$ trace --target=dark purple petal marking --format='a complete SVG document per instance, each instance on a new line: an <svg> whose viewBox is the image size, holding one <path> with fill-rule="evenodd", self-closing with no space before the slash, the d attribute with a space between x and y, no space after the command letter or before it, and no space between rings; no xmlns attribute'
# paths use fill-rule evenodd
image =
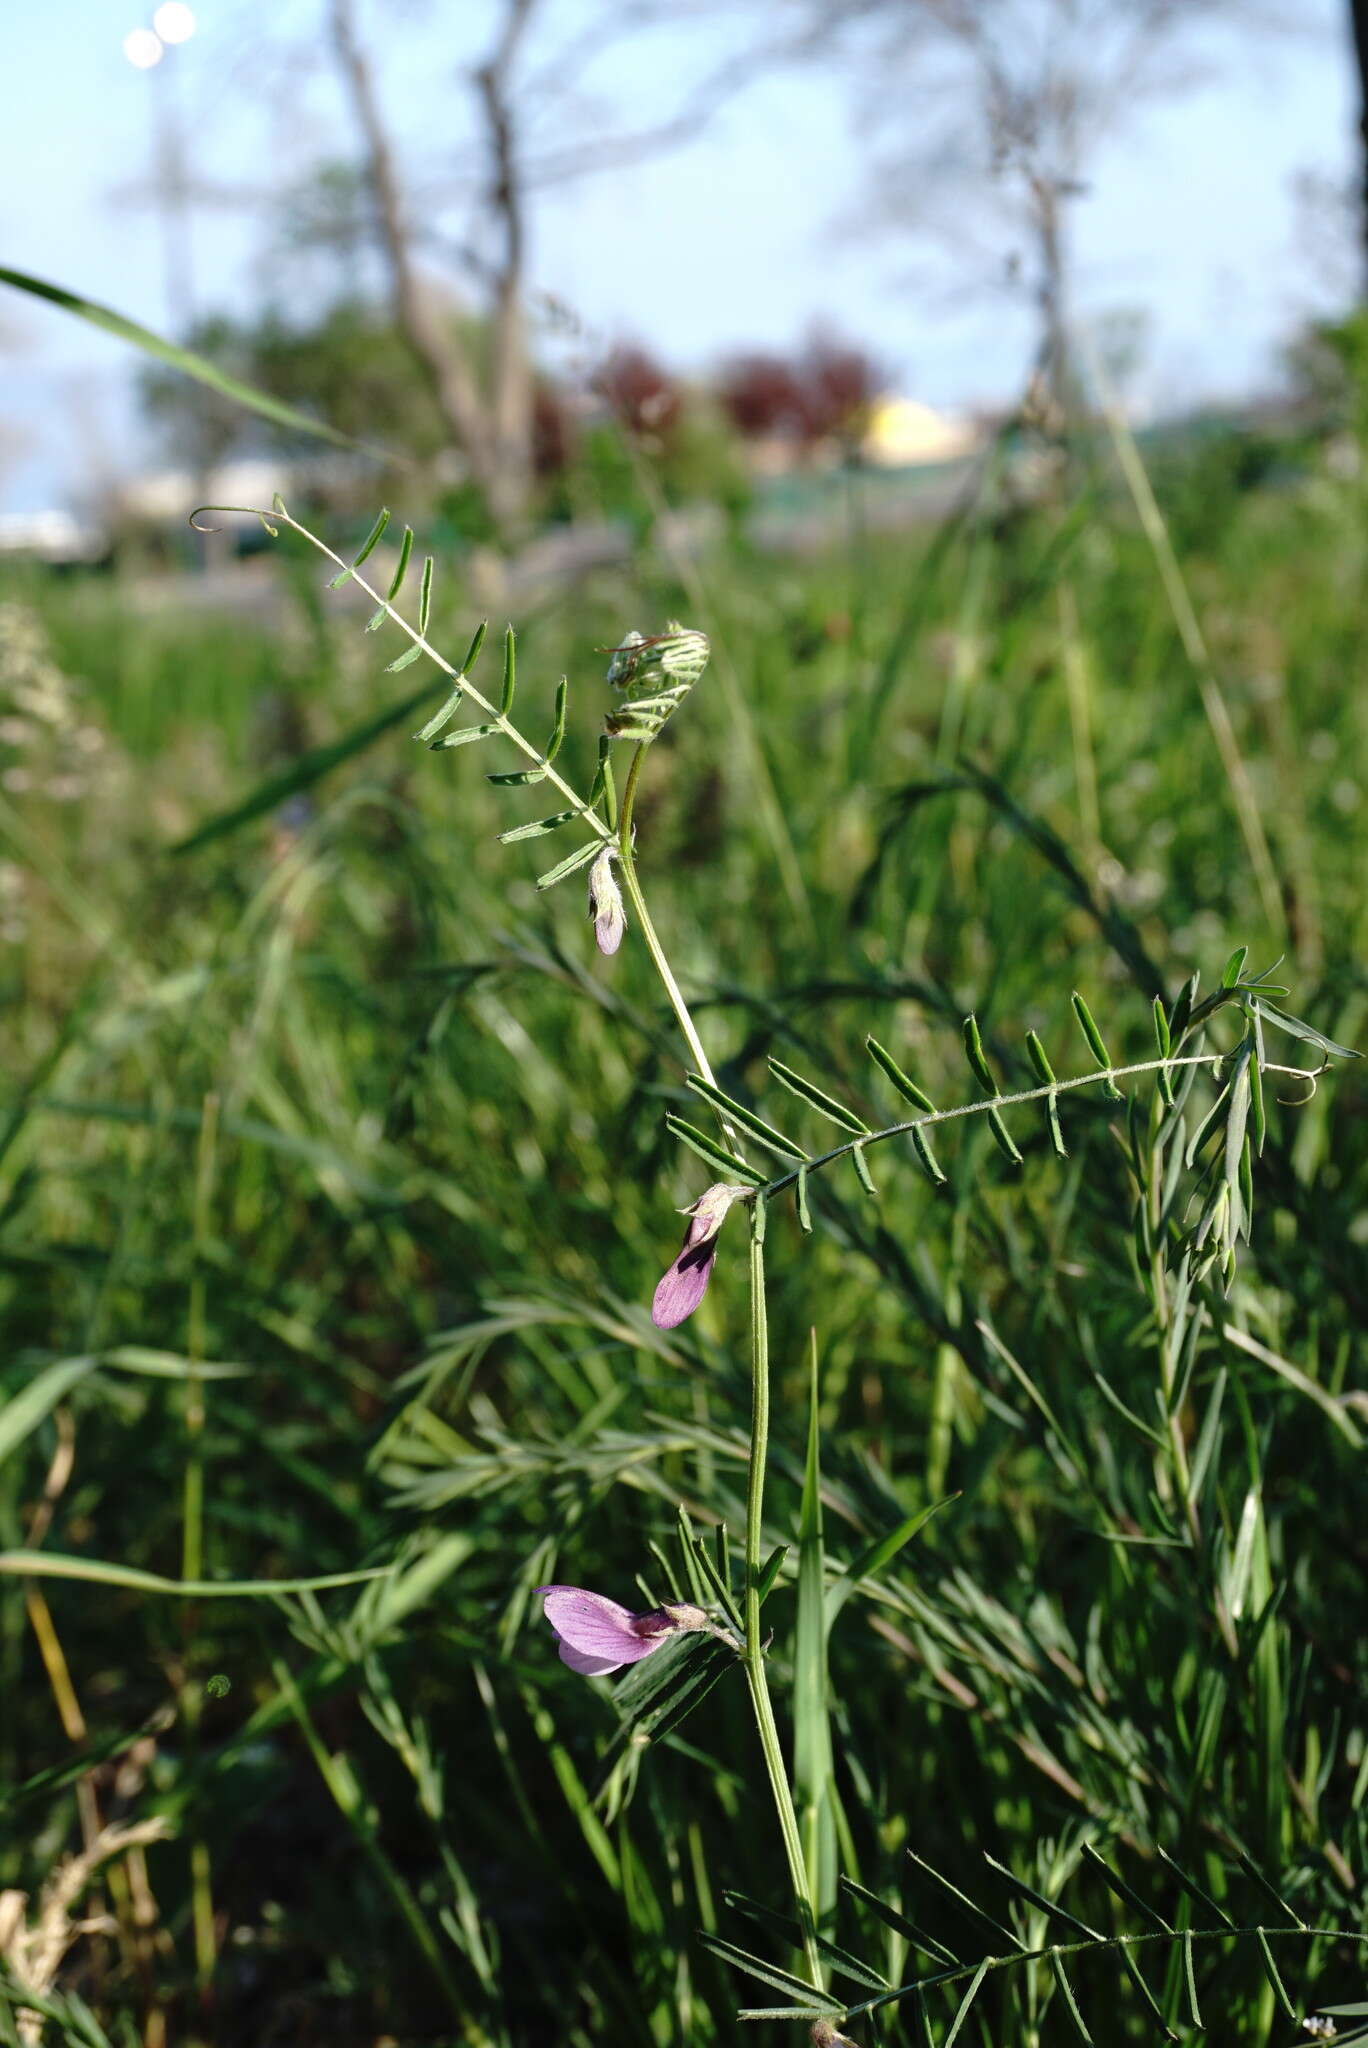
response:
<svg viewBox="0 0 1368 2048"><path fill-rule="evenodd" d="M661 1329L674 1328L696 1310L706 1291L715 1258L718 1233L733 1203L751 1191L733 1184L718 1183L708 1189L686 1212L690 1218L681 1250L660 1281L653 1297L652 1320Z"/></svg>
<svg viewBox="0 0 1368 2048"><path fill-rule="evenodd" d="M706 1291L716 1257L716 1234L697 1244L687 1241L658 1284L652 1302L652 1320L656 1327L668 1330L679 1325L697 1309Z"/></svg>

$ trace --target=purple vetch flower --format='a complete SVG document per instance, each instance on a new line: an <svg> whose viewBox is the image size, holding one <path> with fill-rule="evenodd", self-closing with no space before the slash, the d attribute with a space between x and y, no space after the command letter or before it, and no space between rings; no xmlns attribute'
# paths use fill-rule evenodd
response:
<svg viewBox="0 0 1368 2048"><path fill-rule="evenodd" d="M701 1609L675 1604L637 1615L609 1598L584 1589L551 1584L534 1590L544 1599L544 1614L558 1638L560 1659L581 1675L605 1675L651 1654L675 1633L687 1630L713 1630L707 1615Z"/></svg>
<svg viewBox="0 0 1368 2048"><path fill-rule="evenodd" d="M690 1217L682 1248L656 1288L652 1306L652 1321L661 1329L674 1328L696 1310L706 1290L716 1254L717 1236L731 1205L752 1192L749 1188L733 1184L716 1183L682 1213Z"/></svg>
<svg viewBox="0 0 1368 2048"><path fill-rule="evenodd" d="M616 954L627 927L622 896L612 869L617 849L606 843L592 864L589 879L589 915L594 920L596 941L600 951L606 955Z"/></svg>

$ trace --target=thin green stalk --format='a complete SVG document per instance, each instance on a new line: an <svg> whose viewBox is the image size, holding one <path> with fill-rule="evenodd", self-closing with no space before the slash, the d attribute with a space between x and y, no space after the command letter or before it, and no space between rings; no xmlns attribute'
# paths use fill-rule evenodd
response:
<svg viewBox="0 0 1368 2048"><path fill-rule="evenodd" d="M1077 601L1073 586L1066 582L1060 586L1058 600L1061 634L1061 663L1065 683L1075 767L1075 784L1080 820L1088 852L1096 860L1101 846L1101 824L1095 751L1093 738L1092 681L1089 661L1081 636Z"/></svg>
<svg viewBox="0 0 1368 2048"><path fill-rule="evenodd" d="M900 1135L1008 1107L1034 1103L1062 1093L1153 1072L1191 1066L1214 1066L1235 1056L1228 1053L1206 1052L1192 1055L1177 1055L1098 1069L1087 1074L1054 1081L1030 1089L997 1094L943 1110L933 1111L872 1131L864 1131L821 1154L812 1157L757 1189L754 1199L763 1200L797 1183L800 1173L809 1174L853 1152ZM1314 1081L1321 1070L1266 1064L1260 1069L1264 1074Z"/></svg>
<svg viewBox="0 0 1368 2048"><path fill-rule="evenodd" d="M801 1929L804 1951L811 1980L819 1989L823 1983L822 1963L816 1943L816 1926L801 1839L784 1757L768 1688L761 1633L760 1580L763 1501L769 1434L769 1359L763 1247L765 1210L759 1198L751 1206L750 1267L751 1315L752 1417L748 1462L745 1540L744 1665L764 1762L773 1795ZM636 872L632 844L633 810L648 741L635 749L622 797L619 818L619 861L636 918L698 1072L715 1085L713 1071L652 922ZM719 1111L719 1120L729 1143L740 1153L737 1136Z"/></svg>
<svg viewBox="0 0 1368 2048"><path fill-rule="evenodd" d="M1152 1248L1150 1264L1150 1292L1157 1333L1162 1399L1168 1422L1168 1442L1194 1549L1199 1549L1201 1538L1200 1517L1192 1492L1191 1472L1181 1415L1173 1405L1173 1371L1170 1355L1169 1334L1171 1321L1166 1250L1161 1211L1163 1150L1157 1145L1152 1148L1144 1195Z"/></svg>
<svg viewBox="0 0 1368 2048"><path fill-rule="evenodd" d="M458 671L430 642L424 633L413 626L377 588L373 587L357 569L283 509L264 510L253 506L200 506L190 520L193 527L201 511L230 511L252 514L269 527L287 526L339 568L349 571L350 581L454 683L459 681L464 695L482 712L493 728L529 760L576 814L581 823L605 843L611 843L612 833L593 808L567 783L538 746L527 738L463 671Z"/></svg>
<svg viewBox="0 0 1368 2048"><path fill-rule="evenodd" d="M205 1096L197 1153L192 1232L192 1266L188 1315L184 1417L187 1443L183 1495L182 1578L195 1582L203 1577L203 1435L205 1424L204 1384L199 1369L205 1350L205 1281L203 1253L208 1233L208 1214L217 1144L219 1098L214 1092Z"/></svg>
<svg viewBox="0 0 1368 2048"><path fill-rule="evenodd" d="M716 1086L714 1072L654 926L636 871L632 842L635 799L648 741L641 741L634 752L620 804L618 828L619 863L636 921L666 992L697 1073L708 1082ZM740 1153L738 1136L723 1115L718 1118L730 1147Z"/></svg>
<svg viewBox="0 0 1368 2048"><path fill-rule="evenodd" d="M958 1964L845 2008L845 2020L876 2012L909 1996L937 1986L950 1986L967 1981L980 1970L985 1974L1031 1962L1118 1950L1133 1950L1157 1945L1172 1946L1185 1939L1195 1942L1257 1939L1261 1933L1266 1940L1333 1940L1368 1947L1368 1934L1313 1926L1233 1925L1185 1930L1166 1929L1073 1940L986 1957L978 1964Z"/></svg>
<svg viewBox="0 0 1368 2048"><path fill-rule="evenodd" d="M1094 352L1088 365L1102 402L1102 414L1143 530L1151 548L1184 650L1196 677L1200 699L1219 753L1270 931L1277 935L1286 932L1287 924L1277 873L1264 829L1260 807L1200 623L1135 439L1108 386Z"/></svg>
<svg viewBox="0 0 1368 2048"><path fill-rule="evenodd" d="M815 1987L823 1987L821 1958L816 1943L816 1925L799 1828L767 1683L761 1631L760 1581L763 1501L769 1430L769 1356L763 1248L765 1206L758 1198L751 1210L750 1256L752 1404L745 1528L744 1665L765 1764L775 1804L800 1923L809 1975Z"/></svg>
<svg viewBox="0 0 1368 2048"><path fill-rule="evenodd" d="M725 643L713 645L713 666L725 699L729 727L746 759L759 810L768 833L785 892L810 937L816 935L811 904L794 843L747 694L742 687ZM619 438L656 520L656 534L672 570L699 616L707 609L706 592L691 555L671 538L666 502L658 480L644 458L636 435L623 427Z"/></svg>
<svg viewBox="0 0 1368 2048"><path fill-rule="evenodd" d="M188 1315L184 1417L186 1437L186 1459L183 1486L182 1580L193 1584L203 1578L203 1529L204 1507L203 1437L206 1419L204 1384L199 1368L204 1356L206 1315L204 1251L208 1236L210 1200L215 1169L219 1103L217 1093L205 1096L197 1153L192 1236L192 1266ZM196 1819L191 1826L190 1854L193 1928L196 1982L202 2004L209 2000L217 1960L211 1865L207 1842ZM188 1762L192 1767L198 1744L202 1698L198 1678L187 1671L183 1688L182 1713ZM194 1628L194 1608L187 1605L184 1618L187 1638Z"/></svg>
<svg viewBox="0 0 1368 2048"><path fill-rule="evenodd" d="M468 2040L475 2032L461 1990L448 1965L446 1954L418 1900L388 1855L379 1837L375 1813L366 1799L345 1753L331 1754L320 1737L292 1672L282 1659L272 1663L279 1694L287 1701L326 1787L396 1909L419 1954L423 1957Z"/></svg>

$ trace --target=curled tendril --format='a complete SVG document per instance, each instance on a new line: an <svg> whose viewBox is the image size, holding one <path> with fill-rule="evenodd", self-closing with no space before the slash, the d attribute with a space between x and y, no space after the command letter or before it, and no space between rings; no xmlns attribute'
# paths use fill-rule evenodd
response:
<svg viewBox="0 0 1368 2048"><path fill-rule="evenodd" d="M278 529L271 521L281 516L281 508L277 507L269 513L262 508L246 505L235 505L206 504L197 506L189 513L187 522L193 531L202 534L213 534L224 530L219 526L202 523L202 515L209 512L222 513L233 513L258 519L266 530L274 537L278 534Z"/></svg>
<svg viewBox="0 0 1368 2048"><path fill-rule="evenodd" d="M1296 1107L1305 1107L1315 1098L1320 1076L1327 1071L1329 1062L1324 1060L1319 1067L1314 1069L1301 1070L1303 1077L1308 1084L1306 1092L1302 1097L1296 1098L1280 1095L1277 1099L1281 1106Z"/></svg>

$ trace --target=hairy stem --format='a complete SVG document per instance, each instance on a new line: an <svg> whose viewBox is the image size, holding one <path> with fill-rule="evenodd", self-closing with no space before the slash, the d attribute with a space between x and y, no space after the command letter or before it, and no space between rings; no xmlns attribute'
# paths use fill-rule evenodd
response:
<svg viewBox="0 0 1368 2048"><path fill-rule="evenodd" d="M209 1213L216 1163L219 1099L215 1092L204 1098L195 1176L192 1249L193 1259L188 1316L184 1422L186 1438L186 1456L183 1489L182 1580L192 1583L203 1578L205 1398L200 1370L205 1348L206 1294L204 1254L209 1232ZM217 1950L212 1873L208 1841L197 1819L190 1826L191 1901L196 1981L202 2015L207 2015L213 1987ZM187 1759L192 1767L198 1755L202 1701L200 1681L188 1668L182 1690L182 1713ZM189 1604L182 1614L188 1665L195 1626L195 1609Z"/></svg>
<svg viewBox="0 0 1368 2048"><path fill-rule="evenodd" d="M874 1131L864 1131L821 1154L815 1155L756 1190L756 1199L766 1198L793 1186L802 1174L808 1174L858 1150L910 1132L1012 1106L1029 1104L1069 1091L1154 1072L1193 1066L1216 1066L1236 1055L1214 1052L1187 1055L1173 1055L1120 1066L1112 1066L1025 1090L1003 1093L946 1109L930 1111ZM1265 1074L1314 1082L1322 1070L1266 1064L1260 1070Z"/></svg>
<svg viewBox="0 0 1368 2048"><path fill-rule="evenodd" d="M752 1404L745 1528L744 1665L765 1764L775 1804L800 1923L807 1966L813 1984L821 1989L823 1981L820 1955L816 1945L816 1924L799 1828L767 1682L761 1631L760 1587L763 1500L769 1429L769 1358L764 1261L764 1204L757 1198L751 1213L750 1257Z"/></svg>
<svg viewBox="0 0 1368 2048"><path fill-rule="evenodd" d="M633 846L633 815L640 776L648 743L643 740L635 749L620 805L618 827L618 855L626 889L639 928L663 986L698 1074L714 1086L715 1076L685 1000L679 988L650 915L636 870ZM738 1136L723 1114L718 1117L729 1145L740 1154Z"/></svg>
<svg viewBox="0 0 1368 2048"><path fill-rule="evenodd" d="M769 1434L769 1358L763 1246L765 1210L759 1198L751 1208L750 1267L752 1396L745 1531L744 1667L762 1753L773 1796L801 1929L807 1967L812 1983L820 1989L823 1977L807 1871L788 1775L768 1687L761 1633L760 1582L763 1502ZM618 821L618 859L635 916L700 1077L715 1085L712 1068L656 932L636 872L632 839L635 802L648 741L636 746L623 792ZM740 1154L739 1139L722 1111L718 1119L729 1144Z"/></svg>
<svg viewBox="0 0 1368 2048"><path fill-rule="evenodd" d="M1031 1949L1021 1948L999 1956L989 1956L978 1964L958 1964L845 2008L845 2019L869 2014L931 1987L956 1985L975 1976L1038 1961L1119 1950L1133 1950L1159 1945L1172 1948L1181 1942L1238 1941L1253 1939L1314 1941L1327 1938L1368 1947L1368 1934L1336 1931L1304 1923L1290 1926L1262 1925L1195 1928L1183 1932L1168 1929L1082 1938Z"/></svg>
<svg viewBox="0 0 1368 2048"><path fill-rule="evenodd" d="M286 525L339 568L346 570L358 589L455 683L459 681L463 694L484 714L495 730L539 769L544 779L557 790L580 820L601 842L611 842L611 830L545 757L545 751L534 744L471 681L463 671L458 671L400 612L349 563L285 510L278 507L268 512L258 507L205 505L197 508L190 521L197 531L214 531L197 525L200 512L219 511L248 512L269 526Z"/></svg>

